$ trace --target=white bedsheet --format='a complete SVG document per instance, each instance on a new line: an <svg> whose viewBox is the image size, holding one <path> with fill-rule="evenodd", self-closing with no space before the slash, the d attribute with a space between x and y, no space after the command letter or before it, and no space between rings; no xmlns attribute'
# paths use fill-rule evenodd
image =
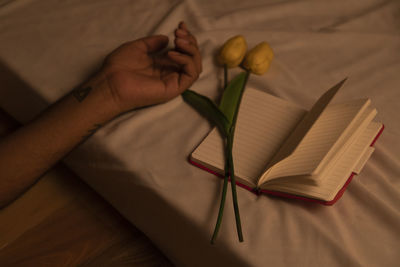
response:
<svg viewBox="0 0 400 267"><path fill-rule="evenodd" d="M378 119L384 123L386 128L376 146L376 150L360 175L354 179L340 201L331 207L252 194L238 187L238 193L245 243L237 241L231 198L229 193L222 227L216 245L209 244L218 209L222 181L210 174L190 165L187 156L210 130L210 125L179 97L167 103L127 113L109 123L67 157L66 163L142 231L178 266L398 266L400 261L400 123L398 115L400 96L400 1L357 0L317 1L220 1L92 0L80 1L32 0L1 1L0 6L0 106L22 122L26 122L88 77L98 67L105 55L123 42L157 33L173 36L173 29L183 19L198 39L202 51L204 72L191 89L217 99L223 74L214 62L215 52L226 39L237 34L244 34L250 47L267 40L275 51L275 59L268 73L262 77L251 76L249 85L261 89L307 108L328 88L345 77L350 77L338 99L369 97L378 111Z"/></svg>

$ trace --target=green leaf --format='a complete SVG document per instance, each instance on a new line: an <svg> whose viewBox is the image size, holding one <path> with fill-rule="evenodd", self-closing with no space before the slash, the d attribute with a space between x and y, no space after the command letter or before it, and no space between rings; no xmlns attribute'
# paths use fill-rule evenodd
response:
<svg viewBox="0 0 400 267"><path fill-rule="evenodd" d="M224 91L219 108L224 114L228 120L231 125L239 107L240 102L243 91L245 87L245 84L247 80L248 74L247 72L242 72L232 79L233 80L229 83Z"/></svg>
<svg viewBox="0 0 400 267"><path fill-rule="evenodd" d="M218 127L221 132L227 137L230 128L230 124L228 120L218 107L210 99L191 90L187 89L182 94L183 100L193 107L201 114L207 118Z"/></svg>

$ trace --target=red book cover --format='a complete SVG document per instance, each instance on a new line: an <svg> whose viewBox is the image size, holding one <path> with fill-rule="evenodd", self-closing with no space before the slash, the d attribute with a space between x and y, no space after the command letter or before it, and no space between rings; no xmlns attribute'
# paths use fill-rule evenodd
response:
<svg viewBox="0 0 400 267"><path fill-rule="evenodd" d="M352 172L347 180L343 186L336 195L333 200L327 201L320 200L292 194L277 191L267 190L257 190L246 185L239 183L241 182L236 182L237 185L250 191L256 194L262 193L280 197L284 197L294 199L302 200L310 202L313 202L329 206L332 205L338 201L344 193L347 187L350 183L356 173ZM200 164L193 161L193 160L189 159L189 162L195 166L200 168L217 176L221 178L225 178L220 174ZM372 147L375 143L382 133L384 129L384 125L383 124L378 133L370 145Z"/></svg>

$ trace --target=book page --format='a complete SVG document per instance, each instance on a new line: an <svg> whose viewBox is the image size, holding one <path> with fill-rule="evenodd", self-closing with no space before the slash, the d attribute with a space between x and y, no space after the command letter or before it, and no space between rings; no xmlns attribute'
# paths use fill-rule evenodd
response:
<svg viewBox="0 0 400 267"><path fill-rule="evenodd" d="M361 158L359 160L355 166L353 170L354 173L359 174L366 163L371 156L375 149L374 147L368 147Z"/></svg>
<svg viewBox="0 0 400 267"><path fill-rule="evenodd" d="M243 183L248 186L255 187L257 179L261 175L265 168L265 164L270 161L277 151L305 114L306 111L284 100L255 89L247 88L244 93L237 120L233 149L233 155L235 167L235 175L239 182ZM191 156L192 160L212 170L223 174L225 165L224 146L223 140L217 129L213 129L205 139L195 150Z"/></svg>
<svg viewBox="0 0 400 267"><path fill-rule="evenodd" d="M261 183L275 178L294 176L307 176L315 182L319 180L316 171L322 164L327 163L325 160L329 155L332 161L335 154L341 149L343 150L346 143L350 143L368 124L376 114L376 110L371 108L368 112L364 112L370 103L369 99L362 99L345 103L333 105L329 105L316 122L307 133L293 153L288 157L271 167L265 174L260 181Z"/></svg>
<svg viewBox="0 0 400 267"><path fill-rule="evenodd" d="M296 179L288 179L285 181L278 179L272 180L261 186L262 189L272 190L284 192L328 201L333 200L337 193L343 186L352 173L352 172L359 173L360 171L360 162L362 161L364 165L367 158L371 156L373 149L370 145L382 127L382 123L370 122L366 129L363 132L349 147L342 156L341 159L336 162L335 165L322 181L317 185L298 183Z"/></svg>
<svg viewBox="0 0 400 267"><path fill-rule="evenodd" d="M317 175L318 181L324 178L325 173L329 172L331 167L333 168L335 161L341 158L343 153L347 150L347 147L351 145L354 140L363 132L375 117L377 113L376 109L368 105L357 120L357 117L353 123L344 131L340 137L332 146L314 171Z"/></svg>
<svg viewBox="0 0 400 267"><path fill-rule="evenodd" d="M321 115L333 99L343 84L347 79L346 78L331 88L321 96L311 109L303 118L301 121L290 135L278 152L268 164L265 169L267 170L274 165L279 162L291 155L312 127L320 117ZM262 183L265 177L260 177L258 184Z"/></svg>

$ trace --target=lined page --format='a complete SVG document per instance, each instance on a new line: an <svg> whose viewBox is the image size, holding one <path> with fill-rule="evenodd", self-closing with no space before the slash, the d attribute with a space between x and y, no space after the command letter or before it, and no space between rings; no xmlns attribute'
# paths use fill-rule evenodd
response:
<svg viewBox="0 0 400 267"><path fill-rule="evenodd" d="M363 113L371 101L367 99L362 99L340 104L329 105L309 131L300 143L292 155L278 163L267 171L263 176L262 181L270 180L275 178L299 175L312 175L327 154L334 148L339 149L334 145L340 142L343 146L343 140L338 138L346 137L346 141L356 130L351 128L358 128L362 122L369 113ZM371 117L368 122L372 120Z"/></svg>
<svg viewBox="0 0 400 267"><path fill-rule="evenodd" d="M240 182L244 183L250 186L255 186L257 180L264 170L266 165L271 159L297 124L305 114L304 110L286 101L252 88L247 88L244 93L238 116L235 133L233 151L236 176ZM214 129L196 149L191 155L192 159L200 164L220 173L223 173L224 167L224 162L223 141L217 129Z"/></svg>
<svg viewBox="0 0 400 267"><path fill-rule="evenodd" d="M368 147L364 153L355 166L353 170L354 173L359 174L366 163L371 156L375 149L374 147Z"/></svg>
<svg viewBox="0 0 400 267"><path fill-rule="evenodd" d="M344 185L352 172L359 172L358 163L364 156L366 157L371 155L370 145L383 125L381 123L371 122L361 135L351 145L345 152L342 158L336 162L334 166L329 173L327 173L325 178L317 185L297 183L295 178L288 179L286 184L279 180L273 180L263 185L262 188L264 189L280 191L294 194L306 196L327 201L333 200L337 193Z"/></svg>

